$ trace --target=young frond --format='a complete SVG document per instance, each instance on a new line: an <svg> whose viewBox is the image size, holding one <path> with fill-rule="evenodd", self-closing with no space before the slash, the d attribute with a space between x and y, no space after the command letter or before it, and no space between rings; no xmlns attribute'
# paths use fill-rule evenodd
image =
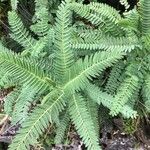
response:
<svg viewBox="0 0 150 150"><path fill-rule="evenodd" d="M54 120L64 108L65 104L63 98L63 94L59 95L58 94L55 98L51 99L53 97L49 97L49 101L43 105L36 108L26 120L25 123L24 121L21 128L13 140L11 145L9 146L9 150L28 150L30 149L30 145L34 145L39 137L45 130L49 125L49 123L53 123Z"/></svg>
<svg viewBox="0 0 150 150"><path fill-rule="evenodd" d="M125 7L125 11L127 11L129 9L130 5L128 2L128 0L119 0L119 1L121 4L122 5Z"/></svg>
<svg viewBox="0 0 150 150"><path fill-rule="evenodd" d="M86 146L89 150L99 150L101 149L98 142L99 141L97 135L96 131L94 129L94 124L90 118L91 118L86 106L86 103L82 96L75 94L77 95L73 95L73 97L69 102L69 110L71 118L71 119L75 125L75 127L77 130L80 136L84 142Z"/></svg>

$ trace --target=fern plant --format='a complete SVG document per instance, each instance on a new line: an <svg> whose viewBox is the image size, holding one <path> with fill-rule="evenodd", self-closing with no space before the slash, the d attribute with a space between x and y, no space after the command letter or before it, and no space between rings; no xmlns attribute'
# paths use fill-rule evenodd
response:
<svg viewBox="0 0 150 150"><path fill-rule="evenodd" d="M128 102L136 97L133 93L137 93L140 88L142 77L140 78L134 70L138 65L131 64L135 59L130 57L125 61L124 55L132 55L136 57L135 53L140 51L141 45L137 33L132 30L128 30L122 25L124 20L116 10L104 4L98 3L92 3L85 5L69 0L65 0L59 5L54 24L48 21L48 14L47 3L43 4L41 0L35 1L38 7L42 7L42 11L36 10L35 15L37 19L30 28L35 33L36 38L32 35L30 30L26 28L17 13L16 9L12 9L8 14L8 18L11 30L10 36L22 46L22 52L17 54L9 50L1 45L0 54L0 66L2 69L1 79L6 78L4 83L8 83L10 78L16 89L6 97L4 107L6 112L12 119L11 121L12 125L19 123L21 127L9 147L9 150L29 150L31 145L36 144L38 139L49 125L50 123L56 125L57 129L56 134L55 143L62 143L68 124L73 123L78 133L89 150L100 150L99 139L98 109L99 103L111 110L112 115L120 113L127 118L132 118L137 116L137 112L133 108ZM101 88L94 85L94 79L100 75L109 67L116 65L109 80L109 84L111 85L112 80L116 80L112 94L106 87L104 92ZM125 71L120 78L116 79L120 74L125 66L129 65L127 70L128 74ZM114 96L115 92L119 86L118 94ZM143 22L142 28L147 29L145 25ZM148 34L146 38L148 41ZM119 81L124 83L118 83ZM125 82L123 82L125 77Z"/></svg>

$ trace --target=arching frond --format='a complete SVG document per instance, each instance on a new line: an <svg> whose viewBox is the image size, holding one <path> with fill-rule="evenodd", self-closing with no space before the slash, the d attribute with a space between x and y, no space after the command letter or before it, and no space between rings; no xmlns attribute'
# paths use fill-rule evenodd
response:
<svg viewBox="0 0 150 150"><path fill-rule="evenodd" d="M112 8L107 5L99 3L92 3L88 5L85 5L77 3L72 3L69 8L79 15L84 18L88 20L93 24L100 27L105 33L113 33L113 35L119 35L123 34L123 30L117 25L117 23L121 18L119 14L116 10Z"/></svg>
<svg viewBox="0 0 150 150"><path fill-rule="evenodd" d="M37 107L24 123L23 123L21 128L14 139L13 139L12 143L9 147L9 150L28 150L30 149L30 145L34 145L39 137L49 125L49 123L52 123L56 116L57 117L59 113L59 112L63 110L65 104L62 97L63 97L63 94L59 94L61 95L57 95L55 98L51 99L51 97L49 97L49 101L42 106Z"/></svg>
<svg viewBox="0 0 150 150"><path fill-rule="evenodd" d="M11 11L9 12L8 13L8 18L9 24L11 28L11 38L13 38L15 40L24 47L27 48L33 48L35 43L36 43L36 40L31 36L29 32L24 26L24 25L21 20L17 13L15 11Z"/></svg>
<svg viewBox="0 0 150 150"><path fill-rule="evenodd" d="M62 143L65 138L65 134L67 129L69 125L70 118L68 110L67 110L60 121L60 123L58 127L57 127L55 139L55 144L62 144Z"/></svg>
<svg viewBox="0 0 150 150"><path fill-rule="evenodd" d="M0 52L0 66L2 66L5 70L5 72L9 72L18 82L28 84L26 85L30 86L38 91L47 89L48 88L54 83L47 75L45 75L44 71L39 68L34 61L27 58L19 58L20 55L15 54L12 52ZM31 61L31 65L30 63Z"/></svg>
<svg viewBox="0 0 150 150"><path fill-rule="evenodd" d="M95 86L96 85L89 84L86 89L87 92L86 92L93 101L99 104L101 104L111 110L113 102L114 102L114 97L111 95L105 92L101 91L99 87ZM126 104L124 104L124 106L121 111L120 113L124 116L122 117L129 118L136 118L137 116L137 112L132 109L134 108L132 108Z"/></svg>
<svg viewBox="0 0 150 150"><path fill-rule="evenodd" d="M7 115L12 116L13 108L17 98L18 98L19 92L21 92L17 89L14 90L5 97L4 102L4 111Z"/></svg>
<svg viewBox="0 0 150 150"><path fill-rule="evenodd" d="M89 41L85 41L88 39L84 39L84 41L82 41L74 43L71 44L71 47L75 49L80 49L97 50L103 50L103 49L105 50L112 51L116 49L119 49L126 52L130 52L132 50L136 47L139 47L140 45L140 43L139 43L137 38L135 36L133 37L116 37L118 38L107 36L109 37L105 36L103 36L100 38L99 36L99 40L95 40L93 37L89 37L88 40Z"/></svg>
<svg viewBox="0 0 150 150"><path fill-rule="evenodd" d="M114 100L112 104L111 110L110 114L114 116L115 116L122 111L122 109L124 106L132 96L137 89L139 85L138 82L139 84L138 80L139 81L137 77L136 76L132 76L125 79L125 80L120 86L118 90L116 96L115 94Z"/></svg>
<svg viewBox="0 0 150 150"><path fill-rule="evenodd" d="M14 125L17 123L22 123L28 116L29 111L33 101L34 102L36 101L35 96L38 93L35 90L30 88L31 87L26 86L24 87L22 87L21 91L20 91L18 96L15 101L15 105L13 107L12 119L11 124Z"/></svg>
<svg viewBox="0 0 150 150"><path fill-rule="evenodd" d="M73 67L69 70L67 75L70 76L66 79L71 79L67 82L66 83L64 87L63 87L66 92L70 91L79 90L84 88L88 82L88 78L90 80L93 78L91 77L95 77L98 75L105 69L108 67L112 66L113 64L117 62L117 60L122 58L124 54L125 53L115 50L117 51L111 52L109 52L105 51L96 53L93 55L85 57L85 59L84 60L80 59L75 63Z"/></svg>
<svg viewBox="0 0 150 150"><path fill-rule="evenodd" d="M99 150L101 149L98 143L99 140L98 139L97 134L94 129L94 124L90 118L90 115L86 107L86 104L82 96L77 95L73 95L73 97L69 102L70 107L69 110L71 118L71 119L75 125L76 128L79 134L84 142L86 146L89 150Z"/></svg>
<svg viewBox="0 0 150 150"><path fill-rule="evenodd" d="M125 65L123 61L122 61L118 63L113 66L111 71L110 74L110 75L106 84L105 89L106 92L112 95L114 95L117 89L121 82L124 78L123 75L121 75L124 69L125 69Z"/></svg>
<svg viewBox="0 0 150 150"><path fill-rule="evenodd" d="M99 118L98 111L99 109L97 108L99 108L96 102L88 98L87 99L87 103L86 101L87 107L87 109L90 115L92 122L93 120L94 126L95 132L96 132L98 137L99 137L99 133L100 129L99 120L98 122Z"/></svg>

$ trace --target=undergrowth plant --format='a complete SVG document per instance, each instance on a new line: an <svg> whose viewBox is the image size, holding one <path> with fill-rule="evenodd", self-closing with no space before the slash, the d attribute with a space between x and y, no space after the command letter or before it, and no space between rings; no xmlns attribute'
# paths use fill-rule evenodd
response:
<svg viewBox="0 0 150 150"><path fill-rule="evenodd" d="M55 144L62 143L69 124L74 124L75 128L82 139L88 150L100 150L99 139L99 125L98 121L99 113L99 105L101 104L110 110L110 115L115 116L119 114L126 118L134 118L138 115L135 107L138 101L147 105L150 103L149 96L150 85L149 84L149 58L149 32L150 20L146 17L150 17L150 2L145 0L141 2L141 7L126 14L122 17L119 12L107 5L99 3L93 2L87 5L82 4L81 1L77 2L73 0L68 0L62 1L57 10L56 15L52 14L56 21L51 20L49 16L48 1L35 0L35 14L33 17L33 23L30 28L25 27L17 11L17 5L18 1L12 3L12 9L8 14L8 19L11 30L10 37L22 46L22 53L15 53L5 47L1 43L0 48L0 65L1 69L0 74L1 79L0 84L3 87L14 86L14 90L6 97L4 107L5 112L11 117L11 125L19 124L21 126L15 137L9 147L9 150L29 150L31 145L35 145L44 131L52 124L56 127L56 131ZM112 69L108 79L104 86L99 86L103 78L99 78L110 66ZM99 83L94 84L97 77ZM141 102L141 95L143 97Z"/></svg>

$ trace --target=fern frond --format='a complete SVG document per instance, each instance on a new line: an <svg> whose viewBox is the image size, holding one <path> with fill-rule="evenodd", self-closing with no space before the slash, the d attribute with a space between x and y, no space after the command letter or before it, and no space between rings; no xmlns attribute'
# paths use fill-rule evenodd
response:
<svg viewBox="0 0 150 150"><path fill-rule="evenodd" d="M100 90L100 88L94 85L91 84L87 86L89 88L86 88L86 91L88 92L86 92L92 100L100 105L101 104L109 109L113 108L112 107L113 101L114 101L114 97L111 95L107 93ZM137 116L137 112L132 109L134 108L132 108L126 104L125 104L120 113L124 116L122 117L129 118L136 118Z"/></svg>
<svg viewBox="0 0 150 150"><path fill-rule="evenodd" d="M113 101L110 113L113 116L115 116L122 111L122 109L124 106L132 96L137 89L139 85L139 81L138 77L137 77L133 75L132 76L125 79L125 80L120 86L117 92L117 93L114 98L114 101Z"/></svg>
<svg viewBox="0 0 150 150"><path fill-rule="evenodd" d="M14 109L13 110L11 124L14 125L19 122L20 123L21 123L28 117L28 113L32 104L32 102L36 101L35 96L38 93L33 89L32 89L29 87L25 86L24 88L23 86L18 96L15 101Z"/></svg>
<svg viewBox="0 0 150 150"><path fill-rule="evenodd" d="M65 136L65 133L67 129L69 124L70 118L68 110L67 110L60 121L60 123L58 127L57 127L55 139L55 144L62 144L63 141Z"/></svg>
<svg viewBox="0 0 150 150"><path fill-rule="evenodd" d="M77 90L77 91L84 88L88 82L88 78L90 80L93 78L91 77L95 77L101 73L106 68L111 66L119 60L117 59L121 59L123 57L124 53L116 50L117 51L111 52L104 51L102 52L98 52L93 55L89 56L86 56L84 60L80 59L74 64L68 72L67 75L68 75L67 79L71 79L70 80L66 82L65 86L63 87L65 91L72 91Z"/></svg>
<svg viewBox="0 0 150 150"><path fill-rule="evenodd" d="M125 7L125 11L127 11L129 9L130 5L127 0L119 0L120 4L124 6Z"/></svg>
<svg viewBox="0 0 150 150"><path fill-rule="evenodd" d="M114 95L118 87L123 79L123 76L121 74L124 69L125 69L125 65L123 61L118 62L120 63L115 64L112 68L111 73L110 71L110 75L106 84L105 89L106 92L112 95Z"/></svg>
<svg viewBox="0 0 150 150"><path fill-rule="evenodd" d="M71 119L75 125L76 130L77 128L78 133L81 137L86 146L89 150L99 150L101 149L98 142L99 141L97 135L97 134L94 129L94 125L91 119L90 120L90 115L86 107L86 104L82 96L78 95L73 95L73 97L69 102L69 110L71 118Z"/></svg>
<svg viewBox="0 0 150 150"><path fill-rule="evenodd" d="M141 6L142 4L141 9L141 16L142 20L141 18L141 23L142 31L143 35L145 35L149 33L150 33L150 1L148 0L143 0Z"/></svg>
<svg viewBox="0 0 150 150"><path fill-rule="evenodd" d="M93 120L94 126L95 132L96 132L98 137L99 137L99 133L100 129L98 119L99 121L98 111L98 107L97 103L92 100L88 98L87 99L87 103L86 101L87 107L87 109L90 115L92 122Z"/></svg>
<svg viewBox="0 0 150 150"><path fill-rule="evenodd" d="M148 74L145 79L145 82L143 88L143 94L142 92L144 99L144 103L146 107L146 109L149 113L150 111L150 77Z"/></svg>
<svg viewBox="0 0 150 150"><path fill-rule="evenodd" d="M99 3L92 3L88 5L85 5L77 3L71 3L70 8L72 10L77 14L91 22L93 24L100 27L100 29L106 33L113 33L113 35L119 35L123 34L123 30L117 25L117 23L121 18L119 14L116 10L112 8L107 5Z"/></svg>
<svg viewBox="0 0 150 150"><path fill-rule="evenodd" d="M9 115L10 116L12 116L12 114L15 102L16 102L16 100L18 97L20 91L17 89L14 90L5 97L4 102L4 109L5 113Z"/></svg>
<svg viewBox="0 0 150 150"><path fill-rule="evenodd" d="M17 6L19 2L19 0L11 0L11 4L12 10L17 10Z"/></svg>
<svg viewBox="0 0 150 150"><path fill-rule="evenodd" d="M40 37L42 37L46 35L47 35L48 31L50 27L48 23L49 21L49 17L48 4L48 0L35 0L35 13L33 19L34 24L29 28Z"/></svg>
<svg viewBox="0 0 150 150"><path fill-rule="evenodd" d="M8 18L9 24L11 28L11 33L12 31L11 36L12 38L24 47L27 48L32 48L36 42L36 41L30 34L24 26L24 25L18 15L15 11L11 11L9 12L8 13Z"/></svg>
<svg viewBox="0 0 150 150"><path fill-rule="evenodd" d="M43 19L42 20L38 20L35 24L30 27L30 28L34 33L40 37L46 36L48 33L48 29L49 31L50 27L48 23L48 20L44 19L46 20Z"/></svg>
<svg viewBox="0 0 150 150"><path fill-rule="evenodd" d="M9 150L28 150L30 149L30 145L34 145L39 137L49 125L49 123L52 123L54 119L54 118L58 116L59 112L63 110L65 105L63 98L63 94L62 93L59 95L57 95L57 98L53 99L52 100L50 96L49 98L50 100L42 106L37 107L26 121L22 124L22 128L19 131L16 136L13 140L11 145L9 146Z"/></svg>
<svg viewBox="0 0 150 150"><path fill-rule="evenodd" d="M124 13L124 18L119 21L119 25L124 28L124 31L125 29L127 34L129 31L133 31L137 33L139 33L140 30L139 25L140 16L137 9L136 8L129 11Z"/></svg>
<svg viewBox="0 0 150 150"><path fill-rule="evenodd" d="M30 60L29 58L18 58L20 57L19 53L18 55L13 53L13 52L8 51L10 52L0 52L0 66L2 66L5 70L3 71L8 72L15 78L15 80L23 84L25 84L37 90L38 91L42 91L48 88L54 83L44 72L44 71L39 68L33 60L34 59Z"/></svg>
<svg viewBox="0 0 150 150"><path fill-rule="evenodd" d="M139 47L140 46L138 40L135 36L133 37L116 37L118 38L107 36L109 37L105 36L107 37L102 36L99 40L94 40L94 38L92 37L88 38L88 42L87 43L85 38L84 40L86 41L82 43L82 41L80 42L72 43L71 46L72 48L77 49L84 49L95 50L99 50L103 49L105 50L112 51L116 49L119 49L126 52L128 51L129 52L135 48L135 47Z"/></svg>
<svg viewBox="0 0 150 150"><path fill-rule="evenodd" d="M62 81L63 83L63 80L61 80L70 66L73 64L74 60L74 54L70 47L69 48L71 37L70 22L70 18L71 12L68 8L67 4L65 2L61 2L63 3L59 6L57 14L55 29L55 40L54 42L56 49L54 52L55 58L53 66L54 65L55 74L57 75L57 79Z"/></svg>

